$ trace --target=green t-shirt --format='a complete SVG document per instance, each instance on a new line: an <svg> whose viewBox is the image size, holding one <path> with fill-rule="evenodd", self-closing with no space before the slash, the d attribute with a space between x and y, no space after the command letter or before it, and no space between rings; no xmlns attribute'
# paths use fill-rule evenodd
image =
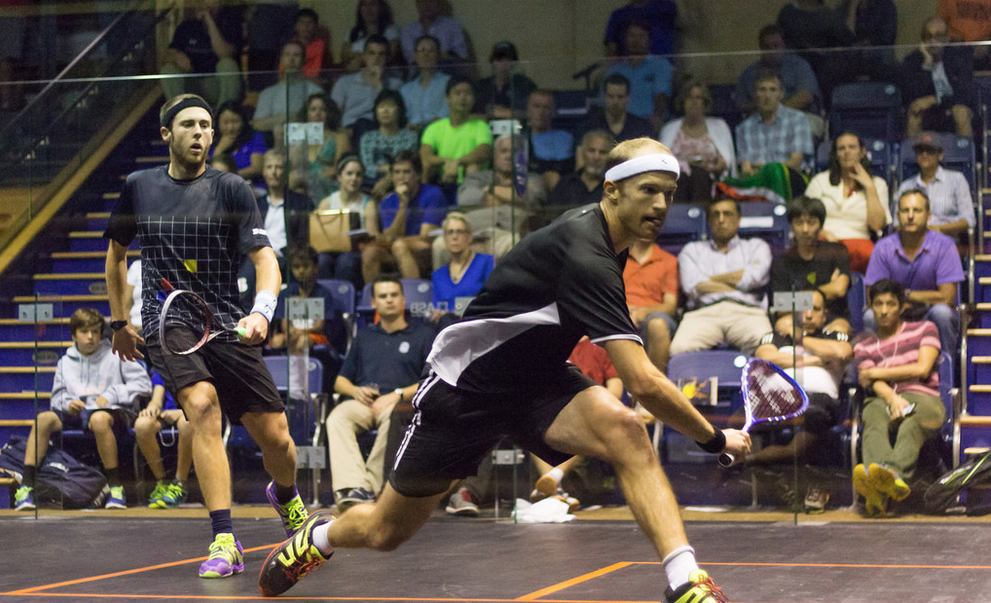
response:
<svg viewBox="0 0 991 603"><path fill-rule="evenodd" d="M421 142L432 147L439 157L457 159L469 154L482 144L492 145L492 136L488 124L482 120L470 119L457 128L452 127L449 118L443 118L432 123L425 129L422 135ZM464 168L459 168L458 183L463 180ZM486 162L478 167L485 170L488 166Z"/></svg>

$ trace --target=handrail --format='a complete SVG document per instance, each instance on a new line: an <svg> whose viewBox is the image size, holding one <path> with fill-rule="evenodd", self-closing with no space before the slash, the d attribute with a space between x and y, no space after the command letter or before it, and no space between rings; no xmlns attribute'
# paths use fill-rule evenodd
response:
<svg viewBox="0 0 991 603"><path fill-rule="evenodd" d="M14 129L29 116L34 108L51 100L47 97L56 86L69 80L68 75L74 67L86 58L88 54L98 47L121 22L143 10L154 10L154 0L134 0L134 5L120 14L102 31L53 79L48 81L42 90L22 109L0 129L0 141L16 140ZM36 136L37 141L44 140L48 132L60 122L64 116L79 104L80 100L89 93L100 78L91 78L89 83L55 118L45 120L48 125L47 129ZM160 12L142 35L134 38L134 46L146 41L145 39L175 7L171 6ZM119 53L104 69L102 76L104 76L121 63L127 53Z"/></svg>

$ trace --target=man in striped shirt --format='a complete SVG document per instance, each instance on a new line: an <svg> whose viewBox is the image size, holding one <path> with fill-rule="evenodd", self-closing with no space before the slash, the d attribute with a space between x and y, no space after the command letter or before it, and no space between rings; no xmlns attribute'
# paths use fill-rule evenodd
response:
<svg viewBox="0 0 991 603"><path fill-rule="evenodd" d="M865 499L868 517L885 517L887 500L901 501L911 493L905 480L913 477L920 449L926 440L945 421L945 409L939 395L939 377L936 366L940 351L940 342L935 326L928 321L902 322L901 314L908 299L904 287L889 279L881 279L870 288L870 302L877 324L876 333L854 345L854 359L859 371L859 384L868 391L863 410L863 462L854 468L854 486ZM897 433L894 445L889 438L892 431Z"/></svg>

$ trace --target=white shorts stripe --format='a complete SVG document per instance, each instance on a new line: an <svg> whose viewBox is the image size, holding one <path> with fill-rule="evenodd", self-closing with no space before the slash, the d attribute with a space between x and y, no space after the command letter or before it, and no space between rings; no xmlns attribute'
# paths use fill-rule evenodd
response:
<svg viewBox="0 0 991 603"><path fill-rule="evenodd" d="M396 469L412 436L416 426L420 425L421 417L421 412L419 405L422 398L440 379L437 375L431 372L423 381L412 400L412 405L415 412L410 424L405 434L402 442L396 454L393 466L394 471Z"/></svg>

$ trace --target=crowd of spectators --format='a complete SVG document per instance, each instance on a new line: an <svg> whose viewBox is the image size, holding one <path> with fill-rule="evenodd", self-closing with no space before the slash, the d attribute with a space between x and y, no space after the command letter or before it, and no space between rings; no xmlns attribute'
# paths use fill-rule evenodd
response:
<svg viewBox="0 0 991 603"><path fill-rule="evenodd" d="M898 64L889 47L895 40L896 7L891 0L847 0L836 10L817 0L790 2L758 36L759 58L743 70L733 93L735 129L715 115L711 88L680 70L676 54L677 9L671 0L636 0L611 14L603 50L608 60L591 107L580 120L559 120L555 93L524 75L514 43L497 42L488 58L491 75L475 80L465 61L472 55L462 25L434 0L416 0L418 20L398 25L387 0L357 0L355 22L336 57L316 12L287 3L258 3L246 30L243 12L205 0L177 26L161 73L179 76L162 80L166 96L195 90L217 107L214 158L258 186L260 211L285 273L292 271L296 294L324 296L314 276L374 284L372 298L382 323L357 339L333 388L351 400L331 413L332 453L338 504L369 501L381 486L386 441L376 441L372 458L358 461L354 431L374 428L385 438L393 406L412 398L419 369L411 365L406 375L375 374L384 361L362 357L369 339L400 340L410 327L402 310L402 285L391 277L432 278L437 305L433 320L442 326L454 320L454 300L476 294L499 259L530 231L570 208L600 201L606 154L615 142L640 137L657 138L672 150L682 170L675 202L698 204L706 214L710 237L684 245L676 257L647 240L631 248L625 274L630 312L654 364L664 372L672 355L722 346L778 360L798 349L805 367L827 368L816 393L836 398L837 363L850 361L853 332L847 299L851 272L865 273L867 286L885 283L864 318L868 343L854 348L861 382L881 399L905 401L872 367L885 365L884 341L900 332L901 324L875 315L889 298L936 324L921 345L954 351L959 328L954 307L963 276L955 239L976 224L967 178L941 166L940 131L971 137L976 110L972 69L989 61L985 49L947 45L951 39L986 40L991 33L949 0L943 0L920 34L919 47ZM865 139L855 131L832 137L828 169L814 174L816 143L824 141L831 91L841 84L869 79L891 82L903 91L906 139L911 138L921 172L901 182L891 198L887 179L873 175ZM758 198L786 203L793 247L776 256L764 240L739 236L744 202L767 188L779 194ZM885 500L904 498L901 480L914 474L912 454L886 465L885 452L872 444L858 475L872 514L881 515ZM306 217L311 211L350 210L364 235L350 251L311 251ZM283 320L269 345L298 351L326 338L326 324L297 328ZM775 291L815 290L810 316L768 314ZM803 449L839 419L829 406L790 450ZM824 48L853 47L862 59L848 70ZM781 174L797 174L803 189L780 194ZM258 77L242 78L239 60L245 47L248 69L262 69ZM926 350L925 394L933 387L931 350ZM417 330L418 362L429 340Z"/></svg>

